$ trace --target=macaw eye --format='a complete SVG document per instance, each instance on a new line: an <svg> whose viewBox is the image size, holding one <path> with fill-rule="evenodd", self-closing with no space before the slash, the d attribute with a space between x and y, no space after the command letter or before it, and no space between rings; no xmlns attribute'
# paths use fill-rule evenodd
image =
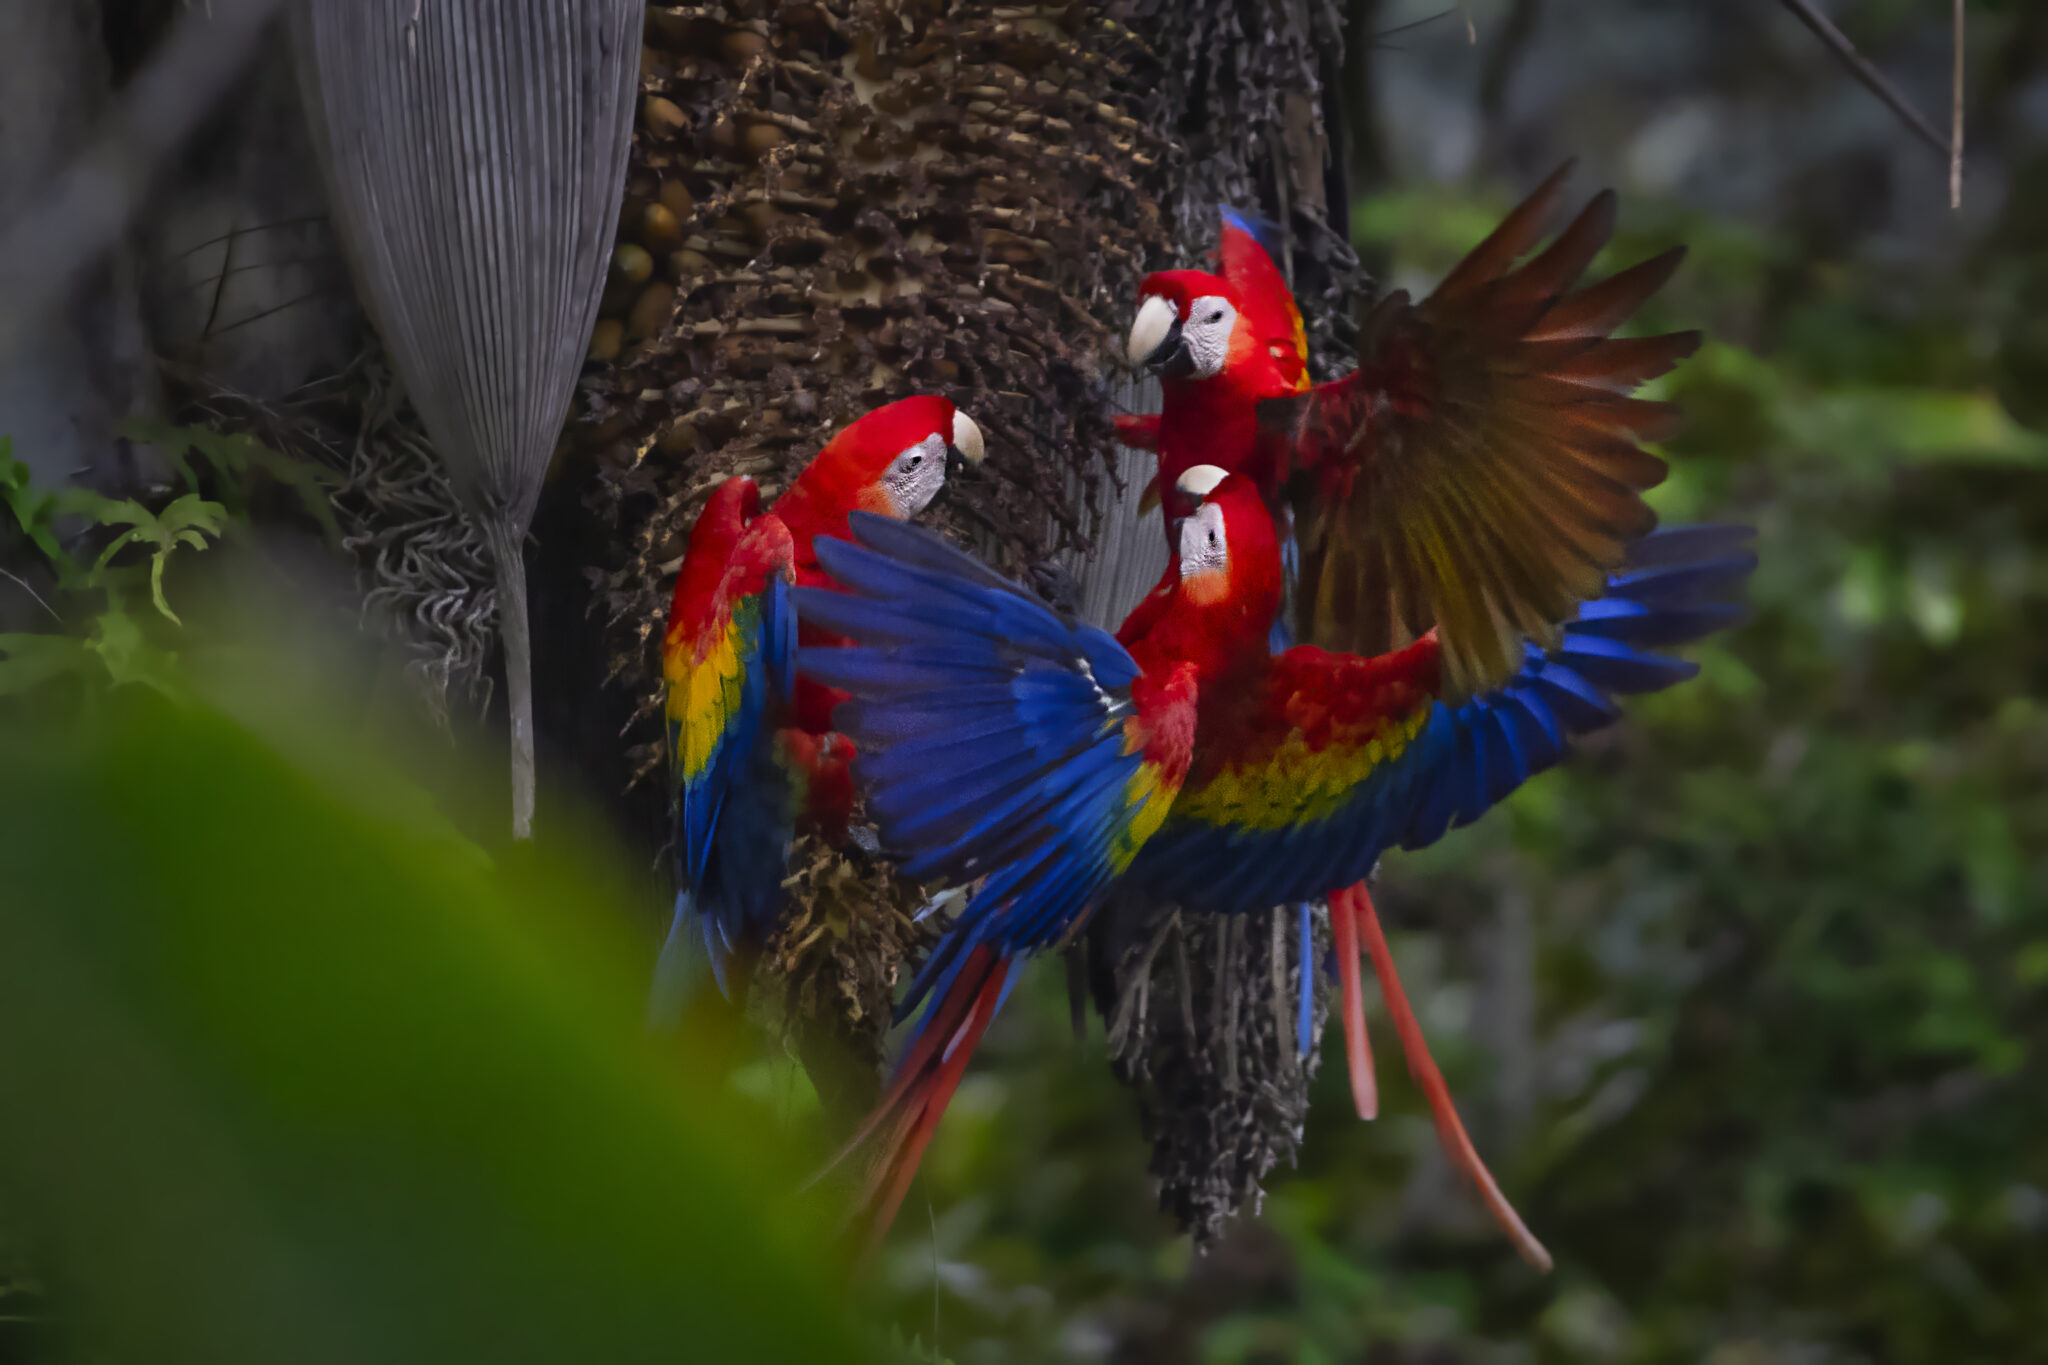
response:
<svg viewBox="0 0 2048 1365"><path fill-rule="evenodd" d="M1218 309L1210 313L1205 320L1207 323L1212 324L1220 322L1223 318L1224 314L1222 310Z"/></svg>
<svg viewBox="0 0 2048 1365"><path fill-rule="evenodd" d="M906 462L906 469L914 470L920 466L924 456L920 453L911 455Z"/></svg>

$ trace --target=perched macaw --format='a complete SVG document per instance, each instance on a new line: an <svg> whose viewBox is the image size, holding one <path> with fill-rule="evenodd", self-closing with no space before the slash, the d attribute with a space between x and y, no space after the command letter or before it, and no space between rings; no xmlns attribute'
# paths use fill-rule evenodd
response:
<svg viewBox="0 0 2048 1365"><path fill-rule="evenodd" d="M1248 472L1259 457L1258 403L1295 394L1308 387L1306 334L1301 314L1263 239L1278 229L1225 206L1218 246L1218 271L1178 270L1155 272L1141 281L1138 310L1126 344L1132 365L1158 373L1163 396L1160 413L1116 418L1119 437L1128 445L1157 452L1160 468L1144 502L1172 493L1182 472L1200 463ZM1180 509L1167 507L1169 525Z"/></svg>
<svg viewBox="0 0 2048 1365"><path fill-rule="evenodd" d="M796 592L798 612L857 642L858 648L799 653L799 667L852 693L837 722L862 745L856 769L885 844L909 876L976 885L951 930L911 986L904 1009L926 1006L882 1103L854 1142L887 1130L865 1197L878 1229L891 1220L971 1052L1008 991L1019 956L1069 939L1115 881L1196 911L1239 913L1320 897L1360 881L1387 847L1419 847L1478 815L1564 754L1567 737L1617 720L1613 695L1659 689L1691 675L1695 667L1652 650L1698 638L1735 620L1741 609L1722 600L1753 568L1745 527L1692 527L1638 538L1629 561L1560 627L1549 650L1525 644L1518 666L1476 696L1449 689L1439 631L1375 658L1333 653L1308 645L1273 654L1266 643L1283 587L1280 549L1262 492L1253 480L1203 465L1182 473L1179 491L1193 509L1180 526L1170 597L1141 631L1122 642L1052 610L929 532L855 517L855 544L820 542L819 557L849 593ZM1548 1261L1465 1143L1453 1143L1490 1207L1531 1261Z"/></svg>
<svg viewBox="0 0 2048 1365"><path fill-rule="evenodd" d="M839 431L764 515L754 481L734 476L715 489L699 516L676 581L663 646L666 720L674 809L678 892L672 924L657 967L649 1019L666 1024L680 1011L699 942L722 989L728 954L764 939L779 913L788 842L802 823L836 843L844 840L854 801L851 742L831 729L831 710L843 697L792 668L795 643L828 647L838 640L797 619L786 597L790 582L829 589L814 546L820 537L846 536L849 514L859 512L901 519L920 512L943 486L948 460L980 461L982 434L970 418L941 396L916 396L879 408Z"/></svg>
<svg viewBox="0 0 2048 1365"><path fill-rule="evenodd" d="M1266 400L1296 394L1309 387L1307 337L1302 315L1268 247L1282 230L1276 225L1223 206L1215 271L1179 270L1152 273L1141 282L1138 309L1126 344L1131 365L1159 374L1163 406L1158 414L1117 417L1118 436L1127 444L1158 453L1158 470L1141 503L1141 512L1166 495L1163 522L1171 552L1177 519L1188 510L1177 504L1177 483L1184 470L1203 464L1251 473L1266 448L1259 444L1258 406ZM1170 561L1158 584L1124 623L1120 639L1142 631L1171 595L1175 571ZM1296 1046L1304 1056L1312 1046L1314 978L1302 972ZM1299 564L1291 532L1292 513L1273 503L1289 573ZM1284 611L1275 618L1271 645L1277 652L1294 643ZM1296 908L1305 962L1312 931L1311 907L1304 903Z"/></svg>

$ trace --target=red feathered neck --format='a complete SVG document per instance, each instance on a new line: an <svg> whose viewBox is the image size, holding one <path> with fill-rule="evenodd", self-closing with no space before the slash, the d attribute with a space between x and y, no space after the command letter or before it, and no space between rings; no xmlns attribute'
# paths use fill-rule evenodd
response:
<svg viewBox="0 0 2048 1365"><path fill-rule="evenodd" d="M1184 324L1194 299L1223 297L1238 313L1222 369L1207 379L1163 379L1158 449L1160 457L1159 485L1171 516L1186 511L1174 494L1180 474L1197 464L1210 464L1250 477L1270 494L1273 490L1270 461L1261 457L1257 441L1257 403L1296 392L1296 383L1272 352L1257 308L1248 308L1243 294L1230 280L1202 270L1177 270L1150 274L1141 285L1141 296L1158 296L1172 303Z"/></svg>
<svg viewBox="0 0 2048 1365"><path fill-rule="evenodd" d="M1202 684L1262 668L1269 657L1270 632L1282 601L1283 567L1272 518L1257 488L1247 479L1232 476L1201 501L1223 507L1228 563L1190 582L1181 580L1177 555L1154 594L1136 608L1118 636L1147 673L1179 663L1192 664Z"/></svg>
<svg viewBox="0 0 2048 1365"><path fill-rule="evenodd" d="M1297 391L1306 385L1306 337L1301 315L1284 276L1268 252L1253 235L1226 222L1219 238L1220 275L1237 291L1240 312L1274 371L1281 392Z"/></svg>

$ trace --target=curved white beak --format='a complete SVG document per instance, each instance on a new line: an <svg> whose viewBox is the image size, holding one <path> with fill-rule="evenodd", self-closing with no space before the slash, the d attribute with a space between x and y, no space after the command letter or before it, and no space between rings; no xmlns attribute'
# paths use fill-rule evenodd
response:
<svg viewBox="0 0 2048 1365"><path fill-rule="evenodd" d="M1178 318L1175 306L1163 297L1153 295L1145 297L1132 325L1127 344L1128 359L1133 366L1141 366L1165 341Z"/></svg>
<svg viewBox="0 0 2048 1365"><path fill-rule="evenodd" d="M984 458L985 450L983 435L977 424L963 411L956 409L953 421L951 445L969 464L980 464Z"/></svg>

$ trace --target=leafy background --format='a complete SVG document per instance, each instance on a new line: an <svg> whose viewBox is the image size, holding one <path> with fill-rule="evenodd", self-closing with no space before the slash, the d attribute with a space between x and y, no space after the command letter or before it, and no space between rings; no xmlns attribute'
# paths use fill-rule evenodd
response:
<svg viewBox="0 0 2048 1365"><path fill-rule="evenodd" d="M1612 268L1684 239L1694 252L1645 325L1708 328L1711 344L1667 385L1691 416L1658 504L1668 518L1743 516L1761 528L1754 622L1703 652L1700 681L1633 707L1630 722L1442 848L1387 864L1379 897L1408 986L1482 1150L1559 1263L1545 1278L1516 1262L1446 1166L1376 1012L1387 1116L1352 1120L1338 1068L1324 1070L1299 1171L1277 1173L1263 1211L1199 1261L1154 1209L1134 1119L1093 1038L1073 1040L1056 971L1032 973L984 1047L860 1300L955 1362L2007 1362L2048 1359L2048 645L2048 9L1972 3L1970 175L1962 214L1946 209L1944 170L1771 3L1473 0L1475 43L1430 4L1353 0L1363 98L1354 101L1355 240L1384 279L1423 289L1568 151L1625 197ZM477 778L438 740L399 735L351 658L318 641L352 624L331 581L245 529L246 497L320 503L255 451L154 433L198 473L159 511L45 497L2 465L8 562L48 589L72 633L0 640L0 1360L462 1358L480 1341L501 1358L860 1359L818 1211L786 1193L825 1143L799 1070L730 1031L662 1048L639 1034L635 1008L652 936L645 881L592 829L537 863L473 841ZM1856 0L1831 12L1926 110L1946 108L1946 4Z"/></svg>

